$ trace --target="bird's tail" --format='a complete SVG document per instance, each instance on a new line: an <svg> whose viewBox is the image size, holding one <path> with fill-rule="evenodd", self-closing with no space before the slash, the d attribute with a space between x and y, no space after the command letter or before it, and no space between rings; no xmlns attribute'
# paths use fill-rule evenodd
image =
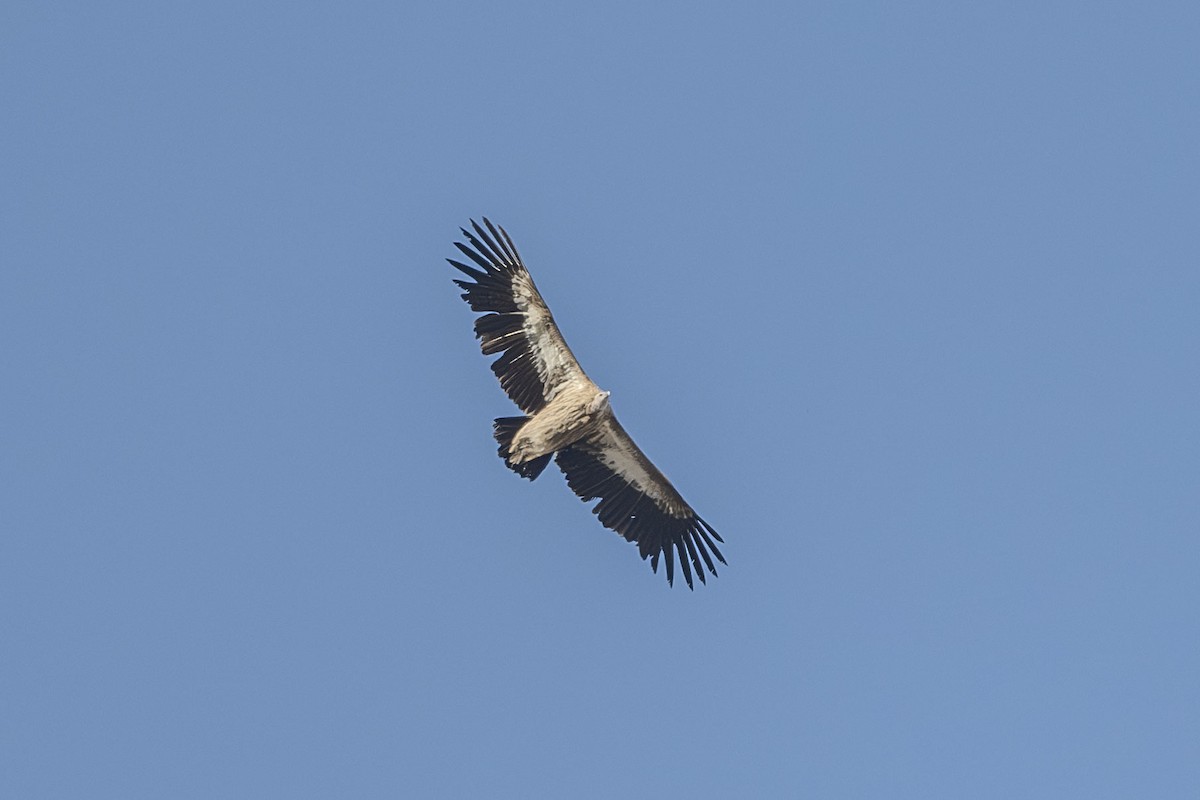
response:
<svg viewBox="0 0 1200 800"><path fill-rule="evenodd" d="M501 417L494 420L494 436L499 444L498 453L508 467L518 474L532 481L538 477L548 464L552 454L547 454L526 462L516 463L510 460L510 447L513 439L519 429L528 421L529 417Z"/></svg>

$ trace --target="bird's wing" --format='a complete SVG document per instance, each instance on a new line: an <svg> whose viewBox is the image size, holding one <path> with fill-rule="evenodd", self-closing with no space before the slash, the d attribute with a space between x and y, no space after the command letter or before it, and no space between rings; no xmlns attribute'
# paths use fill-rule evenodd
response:
<svg viewBox="0 0 1200 800"><path fill-rule="evenodd" d="M699 517L633 441L610 413L593 433L558 452L556 462L565 475L570 488L585 502L600 498L593 510L603 525L638 544L642 559L650 558L652 569L656 572L660 555L664 556L668 582L673 584L675 557L676 553L689 589L693 586L692 566L702 582L706 582L704 567L716 577L713 556L722 564L726 563L714 541L724 542L714 529Z"/></svg>
<svg viewBox="0 0 1200 800"><path fill-rule="evenodd" d="M527 414L537 413L568 382L587 378L564 339L506 231L484 218L485 228L472 221L473 232L462 228L467 244L456 242L456 246L475 266L449 259L449 263L473 280L454 280L464 291L463 298L475 312L488 312L476 319L475 331L485 355L502 354L491 366L508 396Z"/></svg>

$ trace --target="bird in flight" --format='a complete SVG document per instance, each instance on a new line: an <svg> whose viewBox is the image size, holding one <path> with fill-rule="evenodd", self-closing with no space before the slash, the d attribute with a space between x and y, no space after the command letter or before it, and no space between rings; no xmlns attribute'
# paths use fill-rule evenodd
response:
<svg viewBox="0 0 1200 800"><path fill-rule="evenodd" d="M669 585L673 585L676 556L689 588L693 588L693 570L703 584L706 570L716 577L714 559L726 563L715 542L724 542L714 529L697 514L626 433L610 409L609 396L587 377L566 343L507 232L484 217L482 226L472 220L472 230L460 229L467 242L454 244L470 263L446 259L471 280L455 280L472 311L485 313L475 320L474 329L485 355L501 354L490 366L507 394L526 415L496 418L493 426L500 456L512 471L534 481L553 457L572 490L585 502L600 499L592 509L603 525L637 545L643 560L649 558L654 573L662 556Z"/></svg>

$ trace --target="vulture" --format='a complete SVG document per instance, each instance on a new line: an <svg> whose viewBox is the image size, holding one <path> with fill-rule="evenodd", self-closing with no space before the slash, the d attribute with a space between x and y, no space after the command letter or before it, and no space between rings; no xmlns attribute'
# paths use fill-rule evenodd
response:
<svg viewBox="0 0 1200 800"><path fill-rule="evenodd" d="M472 230L460 229L467 242L454 242L468 263L446 259L470 280L455 280L473 312L482 312L473 325L484 355L500 354L491 366L503 389L525 415L494 419L494 436L499 445L498 453L510 470L532 481L539 476L553 457L571 489L585 502L600 500L592 509L602 524L637 545L642 559L648 559L655 574L661 556L669 585L673 585L676 557L690 590L694 573L706 583L705 569L716 577L715 560L726 563L715 542L724 542L714 529L698 515L628 435L611 410L609 395L588 378L569 348L507 232L484 217L482 226L471 220Z"/></svg>

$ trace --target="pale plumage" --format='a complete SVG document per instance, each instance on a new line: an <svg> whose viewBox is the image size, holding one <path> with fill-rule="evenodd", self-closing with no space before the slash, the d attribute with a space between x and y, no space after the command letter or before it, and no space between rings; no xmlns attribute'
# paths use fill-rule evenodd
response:
<svg viewBox="0 0 1200 800"><path fill-rule="evenodd" d="M726 563L715 542L724 541L688 504L625 432L613 414L607 396L586 375L568 347L506 231L484 218L484 227L472 221L472 231L461 229L468 243L454 243L473 265L447 259L472 280L454 280L464 291L463 298L475 312L486 312L474 322L484 355L501 354L491 366L507 395L529 416L497 418L493 426L501 457L512 470L533 481L553 456L571 488L583 501L600 500L593 508L601 523L636 544L655 572L661 555L665 563L668 582L673 584L676 555L689 588L693 587L693 571L705 583L705 570L716 576L714 559Z"/></svg>

